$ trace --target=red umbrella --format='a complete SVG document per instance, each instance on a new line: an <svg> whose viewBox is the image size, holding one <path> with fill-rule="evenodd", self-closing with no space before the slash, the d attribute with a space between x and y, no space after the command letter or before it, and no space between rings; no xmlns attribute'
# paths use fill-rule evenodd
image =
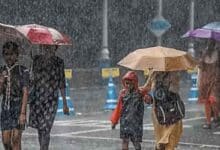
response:
<svg viewBox="0 0 220 150"><path fill-rule="evenodd" d="M40 25L36 24L29 24L27 25L20 25L15 27L18 31L28 39L30 43L35 44L39 44L56 45L71 45L71 41L69 37L66 35L60 32L53 28Z"/></svg>

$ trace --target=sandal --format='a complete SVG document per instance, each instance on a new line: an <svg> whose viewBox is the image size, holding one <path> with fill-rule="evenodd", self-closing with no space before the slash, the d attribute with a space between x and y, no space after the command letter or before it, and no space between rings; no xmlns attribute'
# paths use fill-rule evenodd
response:
<svg viewBox="0 0 220 150"><path fill-rule="evenodd" d="M204 129L211 129L211 124L203 124L202 127Z"/></svg>

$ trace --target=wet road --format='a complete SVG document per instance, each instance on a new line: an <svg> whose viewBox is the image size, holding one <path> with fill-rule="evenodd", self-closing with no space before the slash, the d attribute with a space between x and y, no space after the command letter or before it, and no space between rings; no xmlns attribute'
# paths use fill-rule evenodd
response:
<svg viewBox="0 0 220 150"><path fill-rule="evenodd" d="M120 150L121 146L121 141L119 138L119 134L118 125L115 130L111 130L110 123L108 119L111 112L98 112L92 113L66 117L60 116L56 118L56 121L52 130L50 150L87 150L91 149L102 150ZM187 111L186 116L184 120L184 132L181 141L177 150L215 150L220 149L220 128L217 128L209 130L205 130L201 128L201 124L202 124L204 120L202 108L195 104L186 104ZM152 150L154 145L153 128L152 124L150 120L150 116L151 108L147 108L145 112L144 127L144 134L143 141L142 145L144 150ZM30 128L26 129L22 141L23 149L28 150L39 150L36 131ZM134 149L131 143L130 145L130 149ZM0 148L2 150L2 144Z"/></svg>
<svg viewBox="0 0 220 150"><path fill-rule="evenodd" d="M119 137L119 126L116 127L116 130L111 130L111 126L108 119L111 113L112 112L106 112L102 109L105 103L106 88L93 88L88 89L74 89L71 93L71 97L73 101L76 115L67 117L62 115L57 117L51 134L51 139L50 150L88 150L92 149L101 150L121 150L121 141ZM201 128L201 124L203 123L204 119L203 107L193 103L189 104L187 100L187 92L188 88L184 86L182 94L183 99L186 104L186 116L183 122L184 124L184 131L180 142L177 150L220 150L220 128L209 130L205 130ZM151 120L151 108L146 107L145 111L144 122L144 134L143 141L142 145L144 150L152 150L154 143L153 128ZM39 150L37 134L36 130L27 127L23 135L22 142L23 150ZM0 144L0 150L3 150L2 144ZM131 143L130 145L130 149L134 149Z"/></svg>

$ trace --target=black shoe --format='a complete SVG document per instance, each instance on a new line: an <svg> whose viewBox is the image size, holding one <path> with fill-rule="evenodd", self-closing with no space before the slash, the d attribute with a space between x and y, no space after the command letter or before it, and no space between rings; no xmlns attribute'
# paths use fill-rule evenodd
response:
<svg viewBox="0 0 220 150"><path fill-rule="evenodd" d="M202 128L205 129L211 129L211 124L203 124Z"/></svg>

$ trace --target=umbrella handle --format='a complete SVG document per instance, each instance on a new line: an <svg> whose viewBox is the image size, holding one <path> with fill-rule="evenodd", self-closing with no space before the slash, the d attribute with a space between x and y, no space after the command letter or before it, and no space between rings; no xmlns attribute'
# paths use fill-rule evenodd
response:
<svg viewBox="0 0 220 150"><path fill-rule="evenodd" d="M33 59L33 50L31 49L30 54L32 61Z"/></svg>

